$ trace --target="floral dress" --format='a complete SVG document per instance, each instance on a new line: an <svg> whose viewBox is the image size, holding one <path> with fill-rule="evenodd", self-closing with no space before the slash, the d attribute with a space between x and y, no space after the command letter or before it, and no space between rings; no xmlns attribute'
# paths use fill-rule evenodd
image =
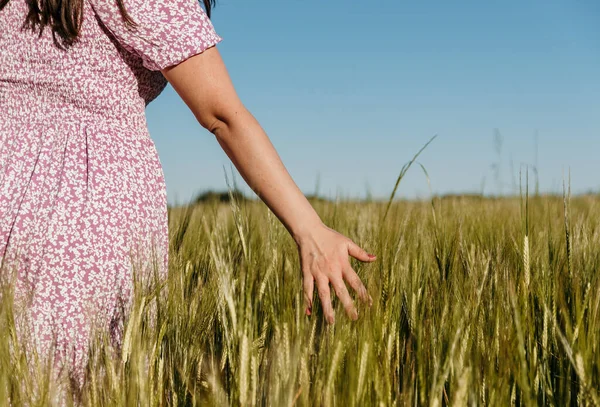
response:
<svg viewBox="0 0 600 407"><path fill-rule="evenodd" d="M215 45L221 40L197 0L124 0L124 6L136 25L133 29L124 22L115 0L84 0L83 19L78 42L65 50L55 46L51 30L47 28L41 34L22 28L28 11L27 0L10 0L0 13L0 275L4 283L13 281L16 302L21 300L27 316L18 331L24 347L55 356L56 361L69 364L80 378L86 362L89 336L96 325L107 328L116 344L121 342L123 320L132 295L132 274L134 270L166 274L168 242L166 192L161 164L147 129L144 107L161 93L167 83L160 70L178 63Z"/></svg>

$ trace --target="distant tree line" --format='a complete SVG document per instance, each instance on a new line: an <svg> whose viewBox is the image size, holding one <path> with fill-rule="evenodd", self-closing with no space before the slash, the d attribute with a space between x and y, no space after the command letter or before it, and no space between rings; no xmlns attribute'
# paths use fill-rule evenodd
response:
<svg viewBox="0 0 600 407"><path fill-rule="evenodd" d="M231 200L231 196L229 191L217 191L209 190L201 193L197 195L193 202L196 204L203 203L213 203L211 202L229 203ZM230 192L237 201L251 201L255 199L246 196L242 191L238 190L234 190ZM329 199L312 194L309 194L305 197L310 201L330 201Z"/></svg>
<svg viewBox="0 0 600 407"><path fill-rule="evenodd" d="M245 201L251 199L247 197L242 192L238 190L228 191L214 191L210 190L200 193L194 200L194 204L203 203L218 202L227 203L231 201L231 194L238 201Z"/></svg>

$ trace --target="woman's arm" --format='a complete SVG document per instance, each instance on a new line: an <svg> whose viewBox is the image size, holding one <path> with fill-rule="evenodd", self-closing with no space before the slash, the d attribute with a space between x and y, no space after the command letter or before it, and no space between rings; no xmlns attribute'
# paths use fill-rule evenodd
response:
<svg viewBox="0 0 600 407"><path fill-rule="evenodd" d="M324 225L315 211L289 175L268 137L254 117L244 106L238 97L217 48L213 47L177 65L163 70L163 74L195 115L200 124L216 136L217 140L247 183L281 221L297 243L303 275L304 294L307 307L306 313L310 315L315 281L326 319L330 323L334 323L334 314L331 302L329 287L330 282L349 316L354 319L358 317L356 309L344 283L344 279L356 290L362 300L371 304L371 299L360 279L350 265L348 255L365 262L375 261L375 256L369 254L349 239Z"/></svg>

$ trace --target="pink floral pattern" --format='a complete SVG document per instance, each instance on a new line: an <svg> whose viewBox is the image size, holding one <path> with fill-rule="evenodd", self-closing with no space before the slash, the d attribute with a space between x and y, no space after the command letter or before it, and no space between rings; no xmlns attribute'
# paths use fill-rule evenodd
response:
<svg viewBox="0 0 600 407"><path fill-rule="evenodd" d="M167 82L159 71L204 51L221 40L197 0L125 0L126 9L138 26L134 29L125 26L115 0L85 0L83 24L78 42L66 51L55 47L49 28L41 36L21 28L27 13L26 0L11 0L0 13L0 245L1 277L16 276L16 298L25 305L29 323L18 329L25 343L44 355L52 349L58 363L67 363L80 380L86 362L87 342L93 324L98 323L109 329L116 345L121 341L123 320L131 297L133 267L148 271L158 266L160 277L166 275L168 242L166 193L161 165L146 126L145 106L160 94Z"/></svg>

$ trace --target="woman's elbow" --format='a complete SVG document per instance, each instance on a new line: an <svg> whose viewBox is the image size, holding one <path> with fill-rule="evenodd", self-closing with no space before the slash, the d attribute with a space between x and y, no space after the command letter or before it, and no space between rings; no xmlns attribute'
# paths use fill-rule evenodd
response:
<svg viewBox="0 0 600 407"><path fill-rule="evenodd" d="M196 115L197 118L200 125L214 135L220 138L225 137L231 134L235 128L239 128L244 127L246 122L252 118L252 117L248 110L241 104L238 105L220 109L216 108L210 108L201 113Z"/></svg>

